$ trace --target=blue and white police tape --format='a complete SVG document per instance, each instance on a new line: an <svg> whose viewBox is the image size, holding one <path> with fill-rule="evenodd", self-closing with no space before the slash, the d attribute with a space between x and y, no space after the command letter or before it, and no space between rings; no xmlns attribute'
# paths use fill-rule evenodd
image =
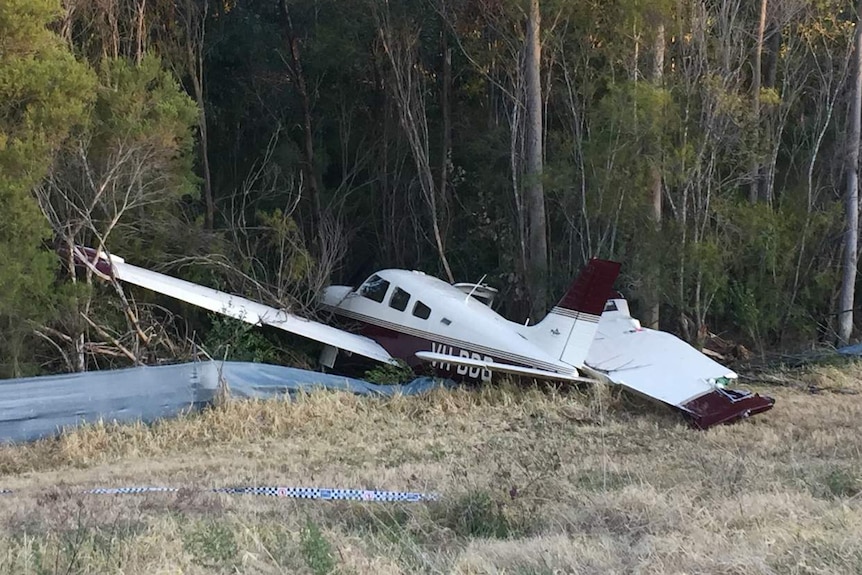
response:
<svg viewBox="0 0 862 575"><path fill-rule="evenodd" d="M259 495L303 499L364 501L373 502L415 502L433 500L439 498L434 494L428 494L409 492L370 490L291 487L235 487L213 489L214 492L237 494Z"/></svg>
<svg viewBox="0 0 862 575"><path fill-rule="evenodd" d="M410 502L433 501L439 499L438 495L413 492L327 488L290 487L280 486L245 486L204 489L198 489L158 486L134 486L130 487L101 487L84 490L82 494L103 495L127 495L149 493L158 493L188 491L195 491L209 493L221 493L233 495L257 495L297 499L318 500L332 500L374 502ZM11 495L17 493L12 490L0 489L0 495Z"/></svg>

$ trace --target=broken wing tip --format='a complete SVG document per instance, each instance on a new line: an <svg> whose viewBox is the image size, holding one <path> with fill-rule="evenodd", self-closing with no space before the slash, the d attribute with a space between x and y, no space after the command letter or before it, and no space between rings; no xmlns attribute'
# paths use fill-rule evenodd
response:
<svg viewBox="0 0 862 575"><path fill-rule="evenodd" d="M734 390L715 390L698 397L680 406L686 413L693 426L701 430L705 430L715 426L732 423L768 411L774 407L775 399L771 397L753 393L742 392Z"/></svg>

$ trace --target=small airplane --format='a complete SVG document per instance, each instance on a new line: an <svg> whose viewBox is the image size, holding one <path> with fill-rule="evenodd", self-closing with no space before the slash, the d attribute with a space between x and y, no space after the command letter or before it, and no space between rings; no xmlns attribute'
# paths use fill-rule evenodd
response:
<svg viewBox="0 0 862 575"><path fill-rule="evenodd" d="M714 375L715 367L700 360L712 361L670 334L634 328L637 338L629 336L632 325L624 299L609 299L621 264L606 260L592 259L552 310L536 325L524 325L504 319L490 307L497 290L483 284L450 284L421 272L393 269L378 271L357 287L332 285L324 290L321 305L339 319L359 326L358 333L297 316L286 311L126 263L122 258L88 248L75 247L74 259L104 279L124 281L253 325L267 325L323 343L320 364L333 369L340 354L396 365L400 359L418 373L428 372L460 381L489 382L494 372L545 380L594 383L600 380L614 382L679 408L700 428L728 422L772 408L771 398L723 389L716 383L736 376L716 363L723 375ZM667 395L662 384L678 368L648 354L668 351L647 345L659 340L666 344L674 338L675 356L689 362L694 378L673 377L678 393ZM592 351L597 346L617 351L616 355ZM679 354L682 345L692 352ZM656 385L646 384L655 376ZM591 361L590 354L597 354L596 361Z"/></svg>

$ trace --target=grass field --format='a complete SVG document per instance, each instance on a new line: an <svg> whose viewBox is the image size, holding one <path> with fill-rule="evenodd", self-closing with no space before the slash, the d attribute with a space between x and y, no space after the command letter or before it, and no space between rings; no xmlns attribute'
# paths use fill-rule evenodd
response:
<svg viewBox="0 0 862 575"><path fill-rule="evenodd" d="M862 573L862 365L852 364L783 374L784 385L754 385L778 400L773 411L736 425L700 432L689 430L673 412L606 388L561 392L508 386L476 392L435 392L426 397L371 400L340 394L312 394L292 403L281 401L231 403L196 415L151 426L95 426L32 445L0 448L0 487L18 492L0 497L0 573L342 573L673 574ZM443 496L436 503L384 504L306 501L187 492L133 496L79 495L80 489L103 485L172 485L196 488L233 485L294 485L432 491Z"/></svg>

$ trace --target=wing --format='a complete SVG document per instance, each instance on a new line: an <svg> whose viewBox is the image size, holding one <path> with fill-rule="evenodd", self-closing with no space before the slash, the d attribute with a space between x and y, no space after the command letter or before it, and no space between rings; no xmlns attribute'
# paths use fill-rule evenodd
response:
<svg viewBox="0 0 862 575"><path fill-rule="evenodd" d="M110 275L119 280L151 290L188 303L198 307L255 325L267 325L381 362L396 363L390 354L379 344L372 339L297 316L288 312L240 297L125 263L123 259L116 256L95 255L93 250L76 253L77 259L87 261L91 267L104 274Z"/></svg>
<svg viewBox="0 0 862 575"><path fill-rule="evenodd" d="M769 410L774 403L773 399L748 392L726 389L724 385L736 380L738 374L711 359L683 341L669 333L648 329L618 329L613 322L604 322L604 315L596 338L592 343L586 359L586 368L592 375L601 376L641 394L678 408L690 416L695 425L703 429Z"/></svg>
<svg viewBox="0 0 862 575"><path fill-rule="evenodd" d="M578 376L576 369L570 374L552 372L544 370L496 362L438 353L434 352L420 351L415 354L417 358L427 362L446 364L460 365L485 370L548 380L579 382L598 383L598 380Z"/></svg>

